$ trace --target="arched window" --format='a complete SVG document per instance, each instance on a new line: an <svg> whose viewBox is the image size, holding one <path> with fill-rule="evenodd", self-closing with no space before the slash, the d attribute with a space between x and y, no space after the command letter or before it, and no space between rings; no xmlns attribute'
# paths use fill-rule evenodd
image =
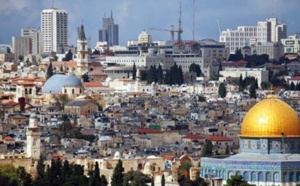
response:
<svg viewBox="0 0 300 186"><path fill-rule="evenodd" d="M75 90L73 88L72 90L72 94L75 94Z"/></svg>
<svg viewBox="0 0 300 186"><path fill-rule="evenodd" d="M262 172L259 172L258 175L258 181L263 181L263 176Z"/></svg>
<svg viewBox="0 0 300 186"><path fill-rule="evenodd" d="M64 89L64 93L67 94L67 89Z"/></svg>
<svg viewBox="0 0 300 186"><path fill-rule="evenodd" d="M276 172L275 171L273 181L279 181L279 174L280 173Z"/></svg>
<svg viewBox="0 0 300 186"><path fill-rule="evenodd" d="M32 94L32 89L30 87L29 92L29 94Z"/></svg>
<svg viewBox="0 0 300 186"><path fill-rule="evenodd" d="M243 177L245 181L246 179L248 182L249 179L249 173L247 171L243 173Z"/></svg>
<svg viewBox="0 0 300 186"><path fill-rule="evenodd" d="M271 181L271 174L272 173L268 172L266 174L266 181L269 182Z"/></svg>
<svg viewBox="0 0 300 186"><path fill-rule="evenodd" d="M228 179L232 178L230 177L234 175L233 172L233 171L229 171L228 174Z"/></svg>
<svg viewBox="0 0 300 186"><path fill-rule="evenodd" d="M294 172L290 172L289 176L289 180L287 181L292 182L294 181L293 177L294 179Z"/></svg>
<svg viewBox="0 0 300 186"><path fill-rule="evenodd" d="M300 172L297 172L296 181L299 182L300 180Z"/></svg>
<svg viewBox="0 0 300 186"><path fill-rule="evenodd" d="M257 173L253 172L251 174L251 181L256 181L257 177L256 179L256 174Z"/></svg>

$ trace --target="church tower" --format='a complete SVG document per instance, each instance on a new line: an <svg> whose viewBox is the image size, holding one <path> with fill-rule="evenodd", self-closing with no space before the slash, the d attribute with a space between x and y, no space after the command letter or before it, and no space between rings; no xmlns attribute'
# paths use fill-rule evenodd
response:
<svg viewBox="0 0 300 186"><path fill-rule="evenodd" d="M41 150L41 145L40 138L41 134L40 130L38 126L37 116L35 114L31 114L29 122L29 126L26 133L27 137L27 153L28 157L30 157L34 159L38 159L40 158Z"/></svg>
<svg viewBox="0 0 300 186"><path fill-rule="evenodd" d="M88 43L85 34L84 30L84 26L82 24L78 31L77 48L77 60L76 58L77 66L77 77L81 79L84 74L88 72Z"/></svg>
<svg viewBox="0 0 300 186"><path fill-rule="evenodd" d="M137 71L135 83L135 92L139 92L140 84L140 82L141 76L140 71L138 67Z"/></svg>

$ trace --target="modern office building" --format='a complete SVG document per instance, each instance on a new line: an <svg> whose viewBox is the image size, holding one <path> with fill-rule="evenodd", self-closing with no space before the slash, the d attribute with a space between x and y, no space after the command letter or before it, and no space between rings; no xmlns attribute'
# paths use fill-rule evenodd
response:
<svg viewBox="0 0 300 186"><path fill-rule="evenodd" d="M60 53L64 53L68 45L67 38L68 40L68 16L67 11L53 8L51 9L46 9L42 11L41 16L41 27L43 42L43 53L48 53L53 52Z"/></svg>
<svg viewBox="0 0 300 186"><path fill-rule="evenodd" d="M21 29L21 36L24 37L29 37L31 40L31 54L35 55L43 53L42 52L42 34L40 29L33 29L27 28L29 29Z"/></svg>
<svg viewBox="0 0 300 186"><path fill-rule="evenodd" d="M290 36L286 39L281 39L281 41L284 46L284 53L298 53L300 50L300 39L296 36L298 35L292 35L294 36Z"/></svg>
<svg viewBox="0 0 300 186"><path fill-rule="evenodd" d="M102 29L99 30L99 41L102 42L106 41L110 47L111 46L118 45L119 43L119 27L118 25L114 23L113 15L111 12L111 17L106 18L105 16L103 19L103 24Z"/></svg>
<svg viewBox="0 0 300 186"><path fill-rule="evenodd" d="M23 57L31 53L31 41L30 37L13 37L12 40L12 52L14 53L14 57L16 61L21 56Z"/></svg>
<svg viewBox="0 0 300 186"><path fill-rule="evenodd" d="M256 43L257 42L263 43L266 42L280 42L281 40L282 39L287 37L287 28L286 24L280 23L277 18L271 18L264 21L259 21L256 26L238 26L236 30L226 29L228 30L222 31L222 32L219 38L219 41L225 43L226 47L228 47L230 51L230 53L235 53L236 49L241 49L245 46L248 46Z"/></svg>

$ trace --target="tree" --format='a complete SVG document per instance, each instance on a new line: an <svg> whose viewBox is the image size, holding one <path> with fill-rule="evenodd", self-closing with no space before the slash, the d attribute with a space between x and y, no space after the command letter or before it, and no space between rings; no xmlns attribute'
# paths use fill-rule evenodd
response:
<svg viewBox="0 0 300 186"><path fill-rule="evenodd" d="M46 79L48 79L54 74L53 71L52 60L50 60L49 66L48 66L46 74Z"/></svg>
<svg viewBox="0 0 300 186"><path fill-rule="evenodd" d="M40 156L36 169L37 174L35 179L33 183L34 186L39 186L41 183L45 183L46 181L45 182L46 177L45 172L44 157L41 155Z"/></svg>
<svg viewBox="0 0 300 186"><path fill-rule="evenodd" d="M243 177L240 175L234 175L233 177L232 175L230 179L227 179L226 184L223 186L251 186L251 184L248 184L247 181L243 180Z"/></svg>
<svg viewBox="0 0 300 186"><path fill-rule="evenodd" d="M132 75L132 79L135 80L136 79L136 75L137 71L135 63L133 65Z"/></svg>
<svg viewBox="0 0 300 186"><path fill-rule="evenodd" d="M87 73L86 73L82 75L82 78L83 82L89 82L89 77Z"/></svg>
<svg viewBox="0 0 300 186"><path fill-rule="evenodd" d="M123 180L124 176L123 173L124 169L122 164L122 160L121 162L120 158L113 172L113 173L111 181L111 186L119 186L123 184Z"/></svg>
<svg viewBox="0 0 300 186"><path fill-rule="evenodd" d="M16 170L16 171L18 178L18 185L25 186L31 186L32 184L32 179L30 174L26 172L25 168L21 166L22 167L18 167Z"/></svg>
<svg viewBox="0 0 300 186"><path fill-rule="evenodd" d="M290 90L295 90L296 87L295 86L294 82L291 82L290 86L289 87Z"/></svg>
<svg viewBox="0 0 300 186"><path fill-rule="evenodd" d="M187 162L184 162L179 166L178 171L178 178L179 180L177 181L187 180L191 179L190 178L189 172L191 167L192 167L192 166L191 162L185 161Z"/></svg>
<svg viewBox="0 0 300 186"><path fill-rule="evenodd" d="M161 182L161 186L165 186L165 177L163 173L162 175Z"/></svg>
<svg viewBox="0 0 300 186"><path fill-rule="evenodd" d="M219 93L219 97L223 98L226 97L226 88L224 84L225 83L220 83L218 93Z"/></svg>
<svg viewBox="0 0 300 186"><path fill-rule="evenodd" d="M207 141L203 144L201 152L201 156L204 157L211 155L212 155L213 147L212 142L209 140L205 140Z"/></svg>
<svg viewBox="0 0 300 186"><path fill-rule="evenodd" d="M243 91L244 87L243 79L242 75L240 75L239 80L239 92Z"/></svg>
<svg viewBox="0 0 300 186"><path fill-rule="evenodd" d="M256 88L255 84L252 84L250 87L249 91L250 95L250 98L256 98L256 90L255 86Z"/></svg>
<svg viewBox="0 0 300 186"><path fill-rule="evenodd" d="M226 145L225 152L226 155L230 155L230 150L229 145Z"/></svg>
<svg viewBox="0 0 300 186"><path fill-rule="evenodd" d="M17 58L21 61L25 60L24 59L24 56L21 55Z"/></svg>
<svg viewBox="0 0 300 186"><path fill-rule="evenodd" d="M163 71L161 65L159 64L157 71L157 82L160 84L162 84L164 79Z"/></svg>
<svg viewBox="0 0 300 186"><path fill-rule="evenodd" d="M96 161L94 168L94 172L92 169L89 174L90 174L89 177L90 175L89 180L89 186L101 186L101 184L100 171L98 162Z"/></svg>
<svg viewBox="0 0 300 186"><path fill-rule="evenodd" d="M123 184L123 186L148 186L148 184L147 183L151 182L151 179L146 175L139 171L132 171L132 170L128 172L124 175Z"/></svg>
<svg viewBox="0 0 300 186"><path fill-rule="evenodd" d="M189 72L195 72L198 78L199 76L200 78L201 72L202 74L201 70L200 65L193 63L189 66Z"/></svg>
<svg viewBox="0 0 300 186"><path fill-rule="evenodd" d="M63 61L69 61L73 59L73 55L71 50L68 51L68 52L62 60Z"/></svg>
<svg viewBox="0 0 300 186"><path fill-rule="evenodd" d="M107 186L108 184L108 182L105 176L103 174L101 177L101 186Z"/></svg>
<svg viewBox="0 0 300 186"><path fill-rule="evenodd" d="M268 89L270 85L270 83L268 82L261 82L261 88L264 90Z"/></svg>

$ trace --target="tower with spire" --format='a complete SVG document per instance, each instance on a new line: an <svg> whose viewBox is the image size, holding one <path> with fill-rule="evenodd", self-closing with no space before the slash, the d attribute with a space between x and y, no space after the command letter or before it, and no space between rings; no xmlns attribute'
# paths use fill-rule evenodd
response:
<svg viewBox="0 0 300 186"><path fill-rule="evenodd" d="M77 66L77 74L78 78L81 78L84 74L88 72L88 42L85 35L84 27L82 24L78 31L77 48L77 60L76 58Z"/></svg>

